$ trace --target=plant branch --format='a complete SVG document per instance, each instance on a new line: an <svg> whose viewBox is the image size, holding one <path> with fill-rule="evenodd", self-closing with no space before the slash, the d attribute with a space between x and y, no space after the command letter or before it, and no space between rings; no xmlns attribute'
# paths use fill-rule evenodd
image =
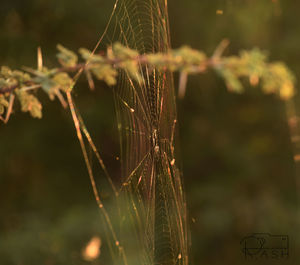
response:
<svg viewBox="0 0 300 265"><path fill-rule="evenodd" d="M107 49L106 54L94 54L89 50L82 48L79 51L84 62L78 62L77 54L60 45L56 46L59 50L57 57L61 67L50 69L43 67L42 51L38 48L38 69L23 67L23 71L13 70L3 65L0 72L0 119L6 108L6 113L13 110L7 108L7 102L9 95L16 95L21 104L22 110L30 112L33 117L41 117L41 104L32 93L40 88L47 93L51 99L57 97L63 106L67 106L63 94L73 89L74 81L69 74L84 70L90 87L93 91L94 87L93 77L110 85L115 85L117 81L118 70L125 70L132 81L143 85L141 68L155 69L159 71L180 72L179 97L183 98L189 74L200 74L212 69L222 77L230 91L241 93L245 89L241 80L247 78L253 87L260 83L264 93L276 93L283 99L288 99L294 95L295 78L289 69L281 62L270 63L265 53L256 48L249 51L241 51L237 56L222 56L229 43L229 40L223 40L210 58L204 52L192 49L186 46L163 53L157 53L141 54L137 51L116 43Z"/></svg>

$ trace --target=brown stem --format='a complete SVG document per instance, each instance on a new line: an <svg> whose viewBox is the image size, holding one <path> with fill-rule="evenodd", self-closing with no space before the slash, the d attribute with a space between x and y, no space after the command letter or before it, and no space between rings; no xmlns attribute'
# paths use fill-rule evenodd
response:
<svg viewBox="0 0 300 265"><path fill-rule="evenodd" d="M54 69L51 75L54 75L55 73L66 72L75 72L81 69L85 69L87 70L97 63L90 62L88 63L81 63L73 66L67 67L62 67ZM221 64L220 60L215 60L213 57L212 59L208 59L205 61L200 65L194 65L194 73L203 73L207 68L211 67L213 68ZM120 64L124 61L129 59L121 59L117 58L111 59L106 58L106 59L105 63L108 64L112 65L116 68L120 68ZM19 85L18 83L13 85L1 88L0 89L0 95L13 92L16 88L18 88L20 84ZM142 66L149 64L148 60L147 55L140 55L136 57L131 60L138 62ZM38 83L32 81L28 81L24 83L27 87L28 86L38 85ZM165 62L166 66L169 62L169 59L166 55ZM36 75L39 73L33 70L30 72ZM28 71L30 70L25 70Z"/></svg>

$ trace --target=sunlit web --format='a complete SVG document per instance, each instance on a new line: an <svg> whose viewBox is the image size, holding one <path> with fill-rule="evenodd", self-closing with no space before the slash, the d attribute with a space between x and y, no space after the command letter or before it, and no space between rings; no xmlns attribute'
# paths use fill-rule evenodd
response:
<svg viewBox="0 0 300 265"><path fill-rule="evenodd" d="M68 93L68 100L72 115L90 176L95 196L109 230L108 237L113 260L117 264L188 264L187 244L186 209L180 174L175 156L176 108L172 76L170 72L140 66L139 71L144 80L139 84L125 72L120 72L117 86L113 89L120 139L122 174L123 180L120 188L116 188L112 182L99 153L96 148L75 106L70 93ZM125 46L138 50L141 54L146 53L168 52L170 45L167 4L167 0L116 0L107 28L100 39L95 49L106 40L108 45L118 40ZM87 148L91 148L94 152L112 187L118 202L118 214L113 216L119 220L117 225L103 204L102 200L96 187L91 159L87 152Z"/></svg>
<svg viewBox="0 0 300 265"><path fill-rule="evenodd" d="M140 67L140 73L143 77L143 81L140 85L125 72L120 71L118 84L113 90L120 138L122 173L123 180L121 187L115 187L93 142L79 114L74 105L71 94L68 94L69 103L91 180L96 199L108 228L108 241L115 264L188 264L187 245L186 208L177 159L175 155L176 109L172 76L169 72ZM141 53L169 52L170 42L168 23L167 0L116 0L109 22L94 51L98 48L100 43L110 45L116 41L120 41L123 45L137 50ZM91 160L87 152L87 147L93 150L112 187L117 200L117 213L112 216L103 203L95 184L94 175ZM299 165L299 131L298 120L293 103L289 102L287 106L288 114L292 132L292 141L296 143L295 160Z"/></svg>

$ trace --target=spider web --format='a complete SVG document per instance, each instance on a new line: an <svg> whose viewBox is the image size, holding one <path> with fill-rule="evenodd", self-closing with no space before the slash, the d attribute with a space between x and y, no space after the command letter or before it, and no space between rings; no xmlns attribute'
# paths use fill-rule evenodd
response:
<svg viewBox="0 0 300 265"><path fill-rule="evenodd" d="M187 264L187 240L185 203L179 171L176 165L174 144L176 121L176 110L173 81L171 73L164 71L140 67L140 73L143 77L143 82L139 84L125 72L120 72L119 85L114 89L115 101L121 145L121 153L122 171L124 178L121 193L127 205L122 213L124 221L120 229L127 232L122 237L125 243L127 256L133 258L130 263L145 264ZM146 53L168 52L170 45L168 22L167 2L162 0L119 0L117 4L112 42L118 40L125 46L138 50L141 54ZM136 235L134 242L128 236L129 234Z"/></svg>
<svg viewBox="0 0 300 265"><path fill-rule="evenodd" d="M114 186L102 160L83 122L70 94L68 96L69 103L87 166L96 199L103 214L104 221L108 228L107 232L108 242L112 255L115 264L188 264L187 245L186 210L185 201L178 162L175 157L176 109L172 76L169 72L140 66L140 74L143 78L143 82L139 84L126 72L120 71L118 85L114 89L115 108L117 116L121 150L122 174L123 178L120 190ZM118 40L125 46L138 50L141 54L145 53L168 52L170 45L168 22L167 1L161 0L116 0L108 25L96 46L94 52L106 37L109 45ZM104 171L117 199L115 210L107 210L102 201L95 183L92 159L87 152L87 148L91 148L99 163ZM292 99L287 105L287 115L291 125L291 134L295 149L295 161L299 170L300 155L299 126L298 119Z"/></svg>
<svg viewBox="0 0 300 265"><path fill-rule="evenodd" d="M140 83L136 82L128 73L120 70L118 84L114 89L115 108L117 117L121 148L122 182L120 190L113 183L98 151L74 103L71 93L67 93L69 105L90 177L95 197L107 227L108 244L115 264L188 264L187 245L186 209L180 174L175 157L176 108L172 75L167 71L152 69L139 65L139 71L144 80ZM130 48L138 50L141 54L146 53L168 52L170 45L167 4L167 0L116 0L108 25L93 51L94 53L104 38L108 38L108 44L118 41ZM104 205L95 181L93 157L88 154L89 147L93 152L98 162L102 168L111 186L116 199L115 206L109 209ZM79 71L75 78L75 84L82 71Z"/></svg>

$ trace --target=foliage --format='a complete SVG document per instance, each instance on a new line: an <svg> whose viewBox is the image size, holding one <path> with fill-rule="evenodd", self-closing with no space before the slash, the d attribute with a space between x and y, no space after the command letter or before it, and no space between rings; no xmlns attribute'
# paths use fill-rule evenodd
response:
<svg viewBox="0 0 300 265"><path fill-rule="evenodd" d="M238 259L242 254L238 248L241 237L250 231L266 231L289 234L293 241L297 233L297 200L292 196L296 193L294 166L291 161L291 151L282 102L274 97L258 95L257 91L239 95L224 92L222 81L215 78L213 74L189 78L188 92L184 101L178 103L180 116L180 140L186 194L188 198L189 214L193 218L192 235L191 263L240 265L245 261ZM57 264L81 264L79 258L75 260L73 251L79 257L84 235L78 235L81 244L78 252L74 235L83 228L90 227L89 221L97 219L97 232L101 231L102 226L97 217L93 219L83 211L78 211L77 215L65 221L64 228L69 230L70 238L53 231L61 228L53 219L53 215L60 218L74 205L82 204L94 206L94 199L87 201L91 197L80 155L69 124L59 107L44 100L43 110L47 109L47 117L37 123L27 118L27 115L18 115L16 121L1 129L1 174L2 199L1 250L6 249L6 255L1 253L1 264L18 264L26 262L25 256L29 257L27 263L34 264L52 263ZM296 18L300 2L280 1L199 1L195 0L181 1L169 1L172 43L175 48L182 42L211 52L217 43L225 36L234 41L230 49L230 54L236 54L239 47L259 46L269 50L273 58L284 60L298 77L299 67L297 56L299 45L299 22ZM1 64L16 67L23 65L35 66L34 48L40 43L47 58L45 63L53 66L54 48L57 42L66 44L74 50L78 47L86 47L95 42L95 37L108 21L105 14L111 11L112 1L92 1L88 4L83 1L56 0L52 1L22 1L14 0L3 2L1 28ZM113 175L117 167L112 156L119 156L114 141L113 103L109 89L99 89L92 93L82 90L83 81L75 88L81 91L76 101L80 106L90 130L101 141L101 154L109 154L105 161ZM55 244L59 240L69 240L68 244L62 243L58 252L52 253L44 235L51 237L55 232ZM40 219L44 217L50 224L36 233L37 222L33 222L32 211ZM27 217L29 232L22 238L21 229ZM99 263L108 264L102 251ZM281 8L280 17L275 14L273 6ZM75 228L73 224L83 217L82 223ZM41 234L40 238L30 238L26 235ZM223 9L223 15L215 15L217 9ZM59 262L61 254L65 257L64 262ZM16 258L18 251L24 251L22 255ZM264 264L275 263L271 259Z"/></svg>
<svg viewBox="0 0 300 265"><path fill-rule="evenodd" d="M117 80L118 70L122 70L139 83L143 82L143 78L139 73L139 67L144 67L147 65L152 69L156 68L179 72L185 75L203 73L210 69L215 70L225 81L228 90L239 93L244 91L243 79L248 79L252 87L260 84L264 93L275 93L285 100L291 98L294 94L295 77L283 62L268 62L268 57L266 53L256 48L248 51L243 49L237 56L222 57L222 53L224 42L217 48L215 53L212 57L208 57L204 52L193 49L187 46L172 50L167 53L145 54L141 54L137 51L124 46L118 42L107 48L106 55L95 54L84 48L78 49L83 61L79 64L77 54L61 45L57 45L58 52L57 57L61 67L57 68L49 69L43 66L36 70L30 68L24 67L24 71L12 70L6 66L2 66L0 74L0 115L4 114L6 110L9 117L9 97L14 93L21 104L21 111L30 113L32 117L38 118L42 118L42 106L35 94L40 88L49 95L52 100L57 96L64 105L64 99L61 93L71 91L73 87L73 80L68 73L84 70L89 81L91 88L93 83L92 76L97 79L104 81L107 85L112 86L116 84ZM186 79L183 85L185 88ZM14 104L12 100L10 104Z"/></svg>

